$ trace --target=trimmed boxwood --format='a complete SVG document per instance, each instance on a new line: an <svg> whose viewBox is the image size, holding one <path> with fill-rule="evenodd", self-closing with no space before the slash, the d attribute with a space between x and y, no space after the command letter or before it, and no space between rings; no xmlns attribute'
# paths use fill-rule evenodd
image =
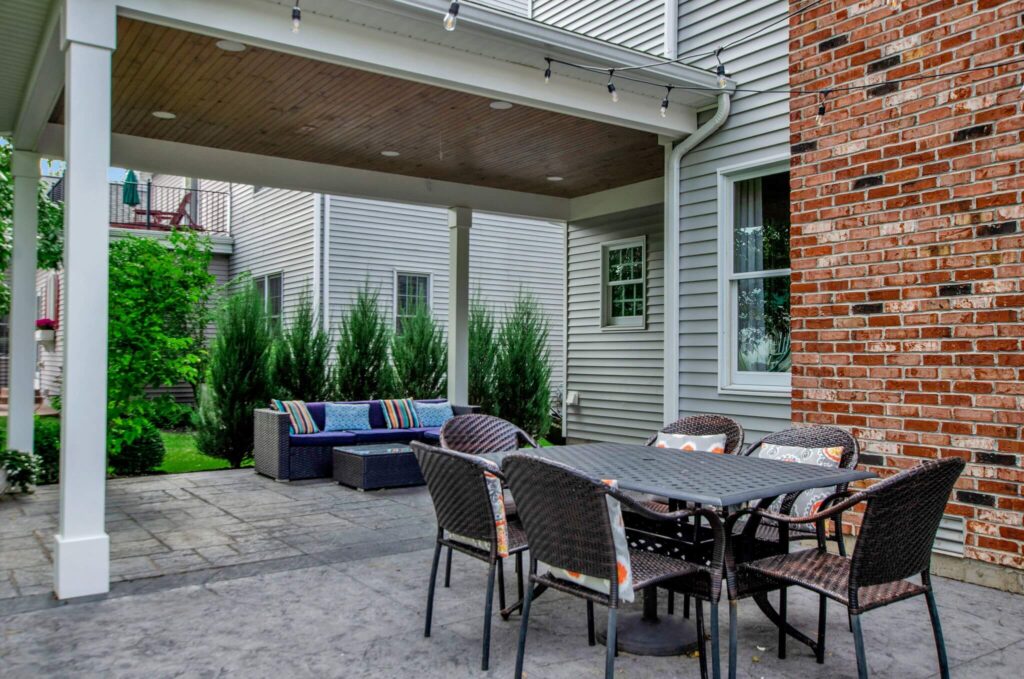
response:
<svg viewBox="0 0 1024 679"><path fill-rule="evenodd" d="M60 417L51 417L36 417L34 424L34 450L40 462L40 470L37 479L37 485L57 483L59 479L60 439ZM7 418L0 418L0 445L6 445L7 423Z"/></svg>

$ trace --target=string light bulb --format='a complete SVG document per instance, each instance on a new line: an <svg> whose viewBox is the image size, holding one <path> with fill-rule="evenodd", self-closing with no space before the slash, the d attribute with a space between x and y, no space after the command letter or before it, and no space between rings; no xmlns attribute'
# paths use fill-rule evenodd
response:
<svg viewBox="0 0 1024 679"><path fill-rule="evenodd" d="M896 11L900 11L902 8L902 0L887 0L887 3L890 8Z"/></svg>
<svg viewBox="0 0 1024 679"><path fill-rule="evenodd" d="M672 86L666 86L666 93L662 101L660 109L660 114L662 118L667 117L667 114L670 103L670 97L672 89Z"/></svg>
<svg viewBox="0 0 1024 679"><path fill-rule="evenodd" d="M831 90L825 89L819 95L819 104L815 118L816 125L820 127L824 125L827 109L825 100L831 92Z"/></svg>
<svg viewBox="0 0 1024 679"><path fill-rule="evenodd" d="M717 61L716 75L718 76L718 82L719 88L724 89L728 86L728 80L725 67L720 56L724 48L720 47L715 53L715 57Z"/></svg>
<svg viewBox="0 0 1024 679"><path fill-rule="evenodd" d="M301 10L298 0L296 0L295 4L292 9L292 33L297 33L300 31L301 23Z"/></svg>
<svg viewBox="0 0 1024 679"><path fill-rule="evenodd" d="M616 87L613 81L614 71L609 71L609 80L607 86L608 92L610 93L612 102L616 104L619 100L619 95L617 91Z"/></svg>
<svg viewBox="0 0 1024 679"><path fill-rule="evenodd" d="M444 18L443 23L445 30L450 32L455 30L460 7L459 0L454 0L451 3L448 11Z"/></svg>
<svg viewBox="0 0 1024 679"><path fill-rule="evenodd" d="M551 69L552 60L549 58L546 59L547 65L544 74L544 80L545 84L549 84L552 76L552 67Z"/></svg>

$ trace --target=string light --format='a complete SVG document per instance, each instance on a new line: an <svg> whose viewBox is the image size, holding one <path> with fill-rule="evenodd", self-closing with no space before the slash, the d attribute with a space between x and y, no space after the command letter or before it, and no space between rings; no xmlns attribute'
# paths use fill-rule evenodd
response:
<svg viewBox="0 0 1024 679"><path fill-rule="evenodd" d="M552 70L551 65L552 61L551 58L546 58L547 65L544 74L544 80L545 84L549 84L551 79L552 74Z"/></svg>
<svg viewBox="0 0 1024 679"><path fill-rule="evenodd" d="M299 5L299 0L296 0L295 4L292 9L292 32L297 34L300 30L301 24L301 9Z"/></svg>
<svg viewBox="0 0 1024 679"><path fill-rule="evenodd" d="M887 5L892 9L896 11L902 10L902 0L888 0Z"/></svg>
<svg viewBox="0 0 1024 679"><path fill-rule="evenodd" d="M617 91L616 87L613 81L614 75L614 70L609 71L609 80L607 86L608 92L610 93L613 104L619 102L619 95Z"/></svg>
<svg viewBox="0 0 1024 679"><path fill-rule="evenodd" d="M671 86L666 86L666 93L662 101L660 110L660 114L662 118L667 117L667 114L670 103L670 97L673 87Z"/></svg>
<svg viewBox="0 0 1024 679"><path fill-rule="evenodd" d="M447 13L444 18L443 23L445 30L450 32L455 30L460 7L459 0L453 0Z"/></svg>
<svg viewBox="0 0 1024 679"><path fill-rule="evenodd" d="M716 75L718 76L718 82L719 88L724 89L728 86L728 81L726 71L720 55L724 48L720 47L715 53L715 57L717 61Z"/></svg>
<svg viewBox="0 0 1024 679"><path fill-rule="evenodd" d="M831 92L831 90L823 90L819 96L819 104L816 116L815 117L816 125L820 127L824 124L827 111L826 106L826 99Z"/></svg>

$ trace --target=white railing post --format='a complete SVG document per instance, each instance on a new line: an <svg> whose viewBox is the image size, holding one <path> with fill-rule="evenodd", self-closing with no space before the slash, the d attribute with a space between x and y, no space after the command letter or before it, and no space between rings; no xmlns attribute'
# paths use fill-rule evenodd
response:
<svg viewBox="0 0 1024 679"><path fill-rule="evenodd" d="M449 209L450 238L449 243L449 312L448 335L448 398L451 403L461 405L468 405L468 325L470 298L469 283L470 243L470 232L472 224L472 208L454 207Z"/></svg>
<svg viewBox="0 0 1024 679"><path fill-rule="evenodd" d="M105 0L66 0L62 24L65 59L65 158L68 164L65 179L65 241L64 250L65 302L60 479L60 515L54 558L56 595L62 599L105 593L109 590L109 539L105 531L105 503L107 412L108 245L109 241L107 173L110 162L111 116L111 58L116 40L116 14L113 2Z"/></svg>

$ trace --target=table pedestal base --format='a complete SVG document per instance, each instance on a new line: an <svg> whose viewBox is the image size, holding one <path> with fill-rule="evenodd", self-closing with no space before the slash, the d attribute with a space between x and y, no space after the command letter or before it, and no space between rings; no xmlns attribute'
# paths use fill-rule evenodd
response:
<svg viewBox="0 0 1024 679"><path fill-rule="evenodd" d="M620 615L617 624L617 643L619 651L636 655L651 656L673 656L687 654L697 651L699 647L698 633L692 621L671 616L661 617L657 615L657 595L655 587L644 591L644 613ZM607 636L605 629L599 629L596 635L600 643L605 644Z"/></svg>

